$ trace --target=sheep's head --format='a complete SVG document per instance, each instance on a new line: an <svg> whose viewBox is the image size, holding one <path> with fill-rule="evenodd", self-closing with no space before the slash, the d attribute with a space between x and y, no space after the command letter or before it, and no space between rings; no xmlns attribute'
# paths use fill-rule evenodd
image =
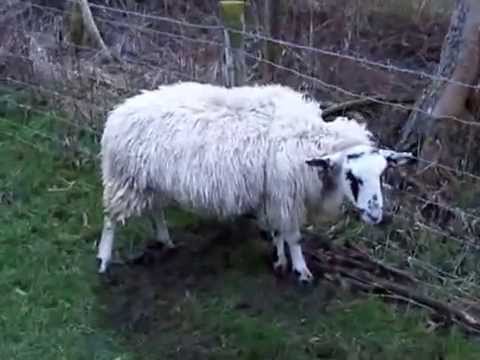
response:
<svg viewBox="0 0 480 360"><path fill-rule="evenodd" d="M386 168L399 166L415 162L415 158L409 153L401 152L396 152L392 150L381 149L369 146L359 145L348 149L344 151L305 161L307 164L318 169L320 176L323 176L329 173L336 174L335 178L339 180L339 185L343 192L345 197L357 208L363 221L370 224L378 224L382 221L383 217L382 175Z"/></svg>

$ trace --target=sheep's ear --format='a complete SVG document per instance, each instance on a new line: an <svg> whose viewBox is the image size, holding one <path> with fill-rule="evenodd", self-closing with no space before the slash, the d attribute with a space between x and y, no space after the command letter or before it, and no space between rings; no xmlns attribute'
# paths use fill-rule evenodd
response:
<svg viewBox="0 0 480 360"><path fill-rule="evenodd" d="M319 158L315 158L308 160L306 160L306 164L313 167L317 168L322 171L324 172L331 171L335 169L339 166L339 160L338 156L334 155L327 155L329 156L324 156Z"/></svg>
<svg viewBox="0 0 480 360"><path fill-rule="evenodd" d="M325 171L331 168L332 168L333 165L330 159L328 158L318 158L314 159L308 160L307 159L306 164L313 167L318 167Z"/></svg>
<svg viewBox="0 0 480 360"><path fill-rule="evenodd" d="M411 153L407 152L398 152L391 150L380 149L379 151L381 155L385 158L387 162L389 167L394 167L406 165L410 165L416 163L417 159Z"/></svg>

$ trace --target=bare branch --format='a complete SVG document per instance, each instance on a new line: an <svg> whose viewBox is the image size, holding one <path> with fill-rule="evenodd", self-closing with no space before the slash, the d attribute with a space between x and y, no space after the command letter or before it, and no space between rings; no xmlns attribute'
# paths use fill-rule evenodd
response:
<svg viewBox="0 0 480 360"><path fill-rule="evenodd" d="M82 15L84 26L85 24L85 29L92 39L96 44L102 51L104 57L109 61L114 60L118 60L116 56L112 53L105 43L102 37L96 24L91 11L87 0L77 0L80 7Z"/></svg>

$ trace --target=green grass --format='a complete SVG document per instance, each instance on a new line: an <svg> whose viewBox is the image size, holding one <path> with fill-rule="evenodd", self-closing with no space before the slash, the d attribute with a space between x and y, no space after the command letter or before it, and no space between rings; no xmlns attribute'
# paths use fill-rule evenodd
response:
<svg viewBox="0 0 480 360"><path fill-rule="evenodd" d="M196 276L193 282L188 282L188 275L178 272L176 282L167 284L167 275L151 277L153 296L147 297L140 291L146 278L139 275L141 267L119 275L121 285L102 283L96 273L94 241L99 237L101 227L100 186L94 162L85 161L80 168L61 153L55 141L55 123L51 117L25 117L17 111L0 109L0 315L0 359L70 359L267 359L479 359L480 347L474 340L467 339L454 329L432 333L426 330L426 315L417 311L393 308L375 299L354 297L321 283L309 291L302 290L286 280L279 284L262 261L259 252L249 243L234 250L232 265L226 269L221 265L225 248L217 249L203 259L187 259L181 265ZM145 224L139 223L121 232L117 247L126 250L139 246L148 237ZM114 320L135 307L151 310L144 327L116 326ZM121 298L129 301L113 319L109 307ZM179 226L189 220L179 212L170 212L170 218ZM218 271L212 275L202 275L201 270L206 266ZM131 316L125 323L134 323Z"/></svg>

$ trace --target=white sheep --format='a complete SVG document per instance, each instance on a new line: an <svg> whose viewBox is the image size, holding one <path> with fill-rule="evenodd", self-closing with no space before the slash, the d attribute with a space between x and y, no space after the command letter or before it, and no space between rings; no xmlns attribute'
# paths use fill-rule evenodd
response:
<svg viewBox="0 0 480 360"><path fill-rule="evenodd" d="M259 226L272 234L277 256L273 267L284 272L288 264L284 249L285 242L289 246L293 269L301 281L309 282L313 277L305 262L300 244L302 225L322 214L336 215L345 196L358 208L364 221L375 225L382 220L382 206L381 175L386 167L405 163L412 158L410 154L376 148L371 139L371 134L363 124L341 117L331 122L323 121L318 103L287 87L275 85L228 88L191 82L184 82L160 87L129 98L110 113L106 122L101 144L102 172L104 190L103 201L105 210L104 225L97 256L100 261L99 272L104 272L110 262L116 225L134 216L149 215L152 220L158 241L169 247L174 247L165 221L164 210L167 206L177 206L202 216L226 219L251 214L256 218Z"/></svg>

